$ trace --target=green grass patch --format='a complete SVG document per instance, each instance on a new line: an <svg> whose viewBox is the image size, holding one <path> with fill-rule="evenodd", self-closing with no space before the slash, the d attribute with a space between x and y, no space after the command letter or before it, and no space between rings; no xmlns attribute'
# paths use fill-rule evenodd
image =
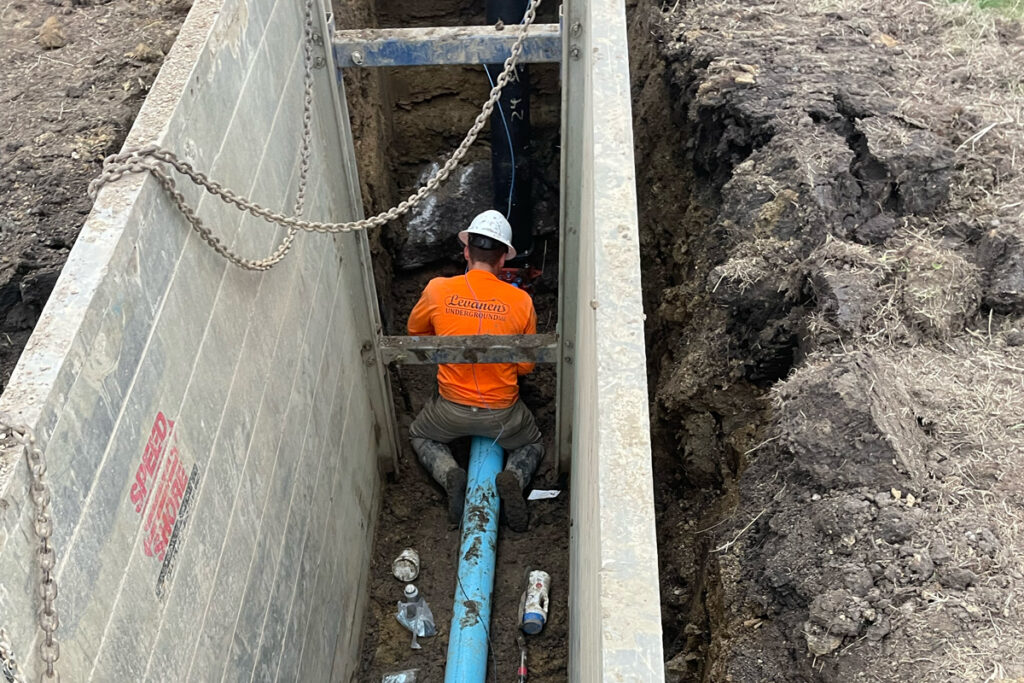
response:
<svg viewBox="0 0 1024 683"><path fill-rule="evenodd" d="M986 10L991 10L1000 12L1008 16L1019 19L1024 19L1024 0L970 0L980 8Z"/></svg>

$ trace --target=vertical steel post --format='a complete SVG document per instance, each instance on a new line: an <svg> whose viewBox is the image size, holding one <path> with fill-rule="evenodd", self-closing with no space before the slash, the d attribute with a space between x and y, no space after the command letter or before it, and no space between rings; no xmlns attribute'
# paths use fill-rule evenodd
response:
<svg viewBox="0 0 1024 683"><path fill-rule="evenodd" d="M562 6L563 50L561 64L561 117L559 271L558 277L559 287L557 332L561 346L556 375L557 379L555 463L561 472L570 472L573 454L577 388L576 348L578 320L577 297L580 280L580 235L582 212L583 151L587 143L582 134L585 109L584 95L587 82L581 55L585 48L583 30L584 6L582 2L568 2Z"/></svg>

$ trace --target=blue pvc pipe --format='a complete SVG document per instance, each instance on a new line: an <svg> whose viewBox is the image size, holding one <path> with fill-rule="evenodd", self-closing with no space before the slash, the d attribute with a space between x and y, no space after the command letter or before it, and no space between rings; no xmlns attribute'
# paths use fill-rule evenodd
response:
<svg viewBox="0 0 1024 683"><path fill-rule="evenodd" d="M503 465L503 450L491 440L480 437L473 437L467 481L467 491L463 519L458 570L445 676L445 683L482 683L486 680L490 616L495 569L499 503L495 480Z"/></svg>

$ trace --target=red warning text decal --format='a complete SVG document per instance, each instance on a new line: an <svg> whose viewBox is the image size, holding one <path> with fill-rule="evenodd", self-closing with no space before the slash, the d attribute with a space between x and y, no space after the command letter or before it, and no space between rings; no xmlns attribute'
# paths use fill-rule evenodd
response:
<svg viewBox="0 0 1024 683"><path fill-rule="evenodd" d="M149 494L158 472L174 422L167 419L163 413L159 412L156 417L150 436L145 448L141 462L136 472L135 482L131 488L131 500L135 505L135 511L141 514L149 498Z"/></svg>
<svg viewBox="0 0 1024 683"><path fill-rule="evenodd" d="M149 556L155 556L162 562L177 518L188 480L185 470L180 461L177 447L172 444L153 502L149 506L145 526L144 552Z"/></svg>
<svg viewBox="0 0 1024 683"><path fill-rule="evenodd" d="M144 531L143 548L145 554L163 562L190 478L182 464L173 429L175 423L159 411L156 417L131 489L130 497L137 513L142 513L144 520Z"/></svg>

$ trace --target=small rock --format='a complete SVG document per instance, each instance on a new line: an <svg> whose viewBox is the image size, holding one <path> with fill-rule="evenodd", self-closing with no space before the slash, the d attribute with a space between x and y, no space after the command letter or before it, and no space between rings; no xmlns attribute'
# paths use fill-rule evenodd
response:
<svg viewBox="0 0 1024 683"><path fill-rule="evenodd" d="M410 516L411 512L408 504L399 498L394 499L390 505L392 514L397 520L402 521L407 520Z"/></svg>
<svg viewBox="0 0 1024 683"><path fill-rule="evenodd" d="M813 655L820 656L824 656L829 654L835 650L842 644L843 637L830 633L818 625L809 621L804 623L803 633L806 637L808 649Z"/></svg>
<svg viewBox="0 0 1024 683"><path fill-rule="evenodd" d="M844 501L841 506L843 511L848 514L858 514L866 511L869 507L870 503L861 499L850 498Z"/></svg>
<svg viewBox="0 0 1024 683"><path fill-rule="evenodd" d="M880 536L886 542L892 544L899 544L911 538L913 530L912 525L898 513L894 511L888 511L880 518Z"/></svg>
<svg viewBox="0 0 1024 683"><path fill-rule="evenodd" d="M164 55L168 55L176 39L177 32L172 30L167 30L160 40L158 48Z"/></svg>
<svg viewBox="0 0 1024 683"><path fill-rule="evenodd" d="M930 552L931 559L937 564L943 564L948 562L951 558L949 551L946 545L943 541L939 540L932 544Z"/></svg>
<svg viewBox="0 0 1024 683"><path fill-rule="evenodd" d="M129 58L144 62L157 62L163 59L164 55L161 51L146 44L139 42L132 51L127 54Z"/></svg>
<svg viewBox="0 0 1024 683"><path fill-rule="evenodd" d="M979 606L969 603L965 603L963 607L972 620L979 621L984 620L985 614L983 610Z"/></svg>
<svg viewBox="0 0 1024 683"><path fill-rule="evenodd" d="M854 596L861 597L866 597L874 585L871 571L865 567L851 566L844 573L844 582L846 587Z"/></svg>
<svg viewBox="0 0 1024 683"><path fill-rule="evenodd" d="M854 596L851 592L844 590L832 590L819 595L814 599L809 607L809 621L822 627L830 634L855 637L862 631L864 622L863 610L867 608L866 602Z"/></svg>
<svg viewBox="0 0 1024 683"><path fill-rule="evenodd" d="M873 642L878 642L891 631L891 627L889 619L883 616L872 624L866 631L865 635L867 639Z"/></svg>
<svg viewBox="0 0 1024 683"><path fill-rule="evenodd" d="M19 302L7 310L4 324L7 329L19 330L30 330L36 325L39 316L39 312L35 307L28 305L23 302Z"/></svg>
<svg viewBox="0 0 1024 683"><path fill-rule="evenodd" d="M687 657L687 652L683 651L665 663L665 671L667 680L674 681L680 681L685 680L685 676L690 675L689 661Z"/></svg>
<svg viewBox="0 0 1024 683"><path fill-rule="evenodd" d="M912 558L908 565L911 572L916 574L917 578L923 581L929 579L934 572L934 564L927 550L919 550L913 554Z"/></svg>
<svg viewBox="0 0 1024 683"><path fill-rule="evenodd" d="M986 276L986 284L982 300L983 304L999 313L1018 313L1024 311L1024 239L1009 231L993 229L986 233L980 243L978 252L980 264Z"/></svg>
<svg viewBox="0 0 1024 683"><path fill-rule="evenodd" d="M38 39L39 44L45 49L55 49L63 47L67 44L67 40L59 20L56 16L49 16L43 23L39 30Z"/></svg>
<svg viewBox="0 0 1024 683"><path fill-rule="evenodd" d="M965 568L950 567L941 569L937 573L938 579L943 586L963 590L977 581L978 577L975 573Z"/></svg>
<svg viewBox="0 0 1024 683"><path fill-rule="evenodd" d="M980 528L977 533L976 545L981 552L991 557L995 557L995 555L1001 547L1001 543L992 531L986 528Z"/></svg>
<svg viewBox="0 0 1024 683"><path fill-rule="evenodd" d="M888 34L881 32L874 32L869 38L875 47L894 48L899 45L898 39Z"/></svg>
<svg viewBox="0 0 1024 683"><path fill-rule="evenodd" d="M1024 346L1024 333L1016 328L1005 333L1004 339L1007 346L1015 347L1020 346Z"/></svg>
<svg viewBox="0 0 1024 683"><path fill-rule="evenodd" d="M861 225L853 229L852 234L853 239L858 242L864 244L881 244L895 233L896 220L887 214L881 213L869 219Z"/></svg>

